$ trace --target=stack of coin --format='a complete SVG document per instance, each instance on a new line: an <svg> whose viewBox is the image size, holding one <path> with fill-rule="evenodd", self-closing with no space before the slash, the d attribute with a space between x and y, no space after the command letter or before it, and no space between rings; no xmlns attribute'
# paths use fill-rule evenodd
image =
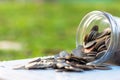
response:
<svg viewBox="0 0 120 80"><path fill-rule="evenodd" d="M109 28L104 29L104 31L103 32L99 32L99 27L97 25L93 26L93 27L90 32L90 33L85 35L84 42L84 46L83 44L84 48L84 53L86 53L88 55L92 55L93 56L94 55L96 59L97 59L104 55L104 54L109 46L111 33L111 29Z"/></svg>

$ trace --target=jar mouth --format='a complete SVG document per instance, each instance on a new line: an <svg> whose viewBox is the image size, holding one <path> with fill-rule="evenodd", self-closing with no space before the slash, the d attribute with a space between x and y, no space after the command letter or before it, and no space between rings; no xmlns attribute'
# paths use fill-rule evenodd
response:
<svg viewBox="0 0 120 80"><path fill-rule="evenodd" d="M110 42L109 44L106 52L103 56L96 60L92 62L89 63L92 64L100 64L108 60L114 53L117 48L118 43L117 42L116 40L118 40L118 36L119 37L117 33L118 32L117 29L117 25L116 21L115 21L113 16L110 14L106 12L98 11L93 11L84 16L79 25L77 30L76 39L76 47L78 47L80 45L84 45L84 38L86 34L88 34L93 26L96 25L100 26L100 31L103 31L103 29L109 27L111 29Z"/></svg>

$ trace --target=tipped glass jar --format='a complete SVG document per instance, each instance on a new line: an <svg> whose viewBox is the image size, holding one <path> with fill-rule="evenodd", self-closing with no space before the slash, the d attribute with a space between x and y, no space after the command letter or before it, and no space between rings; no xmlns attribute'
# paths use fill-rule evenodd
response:
<svg viewBox="0 0 120 80"><path fill-rule="evenodd" d="M118 59L120 59L120 53L119 54L120 48L120 18L113 16L110 14L106 12L98 11L93 11L84 16L78 27L77 33L76 36L76 47L80 46L78 45L83 45L85 49L85 52L88 53L92 51L93 53L96 49L97 54L98 53L105 50L104 54L100 55L101 56L97 58L93 61L87 64L88 65L98 65L103 63L107 61L108 61L114 64L120 64L120 60L118 62ZM98 51L98 48L101 47L100 44L102 44L102 42L100 43L98 42L103 41L104 45L102 45L103 49L100 51ZM105 32L109 32L109 31L111 32L107 34L105 34ZM107 44L105 44L107 40L108 40L107 46L105 45ZM109 37L107 37L108 39L106 39L106 35ZM92 45L92 50L91 48ZM101 36L102 34L102 38Z"/></svg>

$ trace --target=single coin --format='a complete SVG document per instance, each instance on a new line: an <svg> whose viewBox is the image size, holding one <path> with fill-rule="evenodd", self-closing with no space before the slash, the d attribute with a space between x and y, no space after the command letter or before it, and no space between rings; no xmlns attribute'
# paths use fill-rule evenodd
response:
<svg viewBox="0 0 120 80"><path fill-rule="evenodd" d="M92 29L90 30L93 31L98 31L98 25L94 25Z"/></svg>
<svg viewBox="0 0 120 80"><path fill-rule="evenodd" d="M98 59L102 57L106 52L106 50L102 51L98 53L97 54L95 58L96 59Z"/></svg>
<svg viewBox="0 0 120 80"><path fill-rule="evenodd" d="M88 49L89 48L90 48L96 44L96 41L95 40L93 41L88 42L85 46L84 44L84 48Z"/></svg>

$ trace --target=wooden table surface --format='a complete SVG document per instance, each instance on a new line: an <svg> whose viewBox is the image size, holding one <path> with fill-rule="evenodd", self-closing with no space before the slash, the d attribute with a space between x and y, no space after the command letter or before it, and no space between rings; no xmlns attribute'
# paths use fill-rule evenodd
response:
<svg viewBox="0 0 120 80"><path fill-rule="evenodd" d="M111 66L112 68L112 70L96 70L81 72L55 72L55 70L13 70L12 68L16 65L24 64L30 61L32 59L25 59L23 60L18 60L8 61L4 61L0 62L0 80L120 80L120 66Z"/></svg>

